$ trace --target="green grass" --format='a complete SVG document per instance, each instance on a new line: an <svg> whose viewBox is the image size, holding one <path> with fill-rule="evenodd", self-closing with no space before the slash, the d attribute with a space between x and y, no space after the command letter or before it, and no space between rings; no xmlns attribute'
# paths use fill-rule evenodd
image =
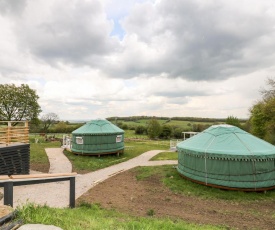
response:
<svg viewBox="0 0 275 230"><path fill-rule="evenodd" d="M48 144L42 143L35 144L31 143L30 146L30 162L33 163L45 163L45 164L49 163L48 158L45 152L45 148L49 147L46 145Z"/></svg>
<svg viewBox="0 0 275 230"><path fill-rule="evenodd" d="M126 161L139 155L147 151L152 150L167 150L169 147L169 141L148 141L144 140L139 142L130 141L125 142L125 148L124 153L119 156L113 155L102 155L101 157L95 156L86 156L76 155L68 151L64 151L65 154L71 162L73 166L73 171L80 173L85 173L93 171Z"/></svg>
<svg viewBox="0 0 275 230"><path fill-rule="evenodd" d="M31 169L43 172L48 172L49 166L49 161L45 151L45 148L56 148L60 147L60 142L46 142L45 143L44 138L31 136L30 139L30 159ZM35 138L38 138L38 143L35 143Z"/></svg>
<svg viewBox="0 0 275 230"><path fill-rule="evenodd" d="M139 141L125 141L125 150L123 155L122 153L119 157L115 155L108 155L99 157L95 156L82 156L73 154L65 150L65 154L69 159L73 166L73 170L79 173L85 173L93 171L113 165L121 162L126 161L143 153L150 150L165 150L169 149L169 141L154 141L146 139L147 136L142 135L138 135L139 137L141 136L143 140ZM38 135L30 135L30 157L31 169L43 172L48 172L49 166L49 161L44 148L56 148L60 147L60 142L45 142L45 138ZM128 135L134 134L134 130L129 130ZM35 139L38 139L38 143L35 142Z"/></svg>
<svg viewBox="0 0 275 230"><path fill-rule="evenodd" d="M275 201L275 190L271 191L267 191L264 193L251 192L233 191L223 190L202 185L192 182L181 177L174 166L155 166L153 167L140 167L136 168L137 172L137 180L143 180L152 176L153 175L158 175L161 179L164 184L173 191L173 192L190 196L195 196L200 197L206 199L217 199L239 201L244 201L267 200L271 200Z"/></svg>
<svg viewBox="0 0 275 230"><path fill-rule="evenodd" d="M215 122L209 122L191 121L172 120L167 120L157 119L160 125L164 125L175 126L188 130L192 131L193 126L194 124L199 125L197 124L206 125L212 125L217 123ZM127 127L136 127L140 125L147 127L148 123L151 120L149 119L138 119L140 120L132 121L120 120L117 122L122 122L120 123L125 124L129 126ZM114 122L113 120L112 122Z"/></svg>
<svg viewBox="0 0 275 230"><path fill-rule="evenodd" d="M151 161L164 160L178 160L178 153L176 152L162 152L150 159Z"/></svg>
<svg viewBox="0 0 275 230"><path fill-rule="evenodd" d="M149 139L148 135L143 135L135 134L135 130L125 130L125 138L129 138L142 139Z"/></svg>
<svg viewBox="0 0 275 230"><path fill-rule="evenodd" d="M18 209L18 219L22 219L25 224L34 224L36 223L48 225L54 225L66 230L88 230L90 229L97 230L106 229L104 230L113 229L111 230L119 229L123 230L124 229L130 230L141 229L148 230L152 229L179 230L190 230L188 229L207 230L225 229L221 227L208 225L191 224L180 220L160 219L151 216L149 217L134 217L124 213L118 212L114 210L106 210L97 205L84 204L74 209L66 209L50 208L46 206L39 206L31 204Z"/></svg>

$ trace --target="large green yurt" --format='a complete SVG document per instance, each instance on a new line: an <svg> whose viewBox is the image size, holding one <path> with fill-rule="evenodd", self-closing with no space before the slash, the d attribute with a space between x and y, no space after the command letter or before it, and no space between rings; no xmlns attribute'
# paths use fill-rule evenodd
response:
<svg viewBox="0 0 275 230"><path fill-rule="evenodd" d="M72 132L72 149L71 147L72 152L79 154L90 155L97 155L117 153L123 153L124 149L124 131L105 119L99 119L93 120L88 122L79 128Z"/></svg>
<svg viewBox="0 0 275 230"><path fill-rule="evenodd" d="M268 143L234 126L228 125L214 125L200 133L182 142L177 145L178 157L178 165L177 170L182 176L195 182L210 186L236 190L257 191L271 189L275 188L275 146Z"/></svg>

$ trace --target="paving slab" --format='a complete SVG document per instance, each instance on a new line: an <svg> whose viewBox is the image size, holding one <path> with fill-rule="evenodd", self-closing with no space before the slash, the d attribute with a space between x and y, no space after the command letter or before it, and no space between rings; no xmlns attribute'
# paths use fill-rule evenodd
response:
<svg viewBox="0 0 275 230"><path fill-rule="evenodd" d="M18 228L18 230L62 230L62 228L51 225L34 224L33 224L28 224L24 225Z"/></svg>

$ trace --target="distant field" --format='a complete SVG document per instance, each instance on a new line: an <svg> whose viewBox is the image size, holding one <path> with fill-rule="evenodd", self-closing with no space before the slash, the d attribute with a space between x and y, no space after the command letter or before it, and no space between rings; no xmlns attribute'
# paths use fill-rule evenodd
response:
<svg viewBox="0 0 275 230"><path fill-rule="evenodd" d="M160 124L161 125L167 125L182 128L189 131L192 131L193 125L208 125L210 126L216 124L220 124L224 122L209 122L191 121L172 120L168 120L158 119L157 120ZM129 129L129 127L136 127L141 125L146 127L147 126L150 119L142 119L134 121L123 120L119 120L116 122L113 120L111 120L112 123L117 124L127 125Z"/></svg>

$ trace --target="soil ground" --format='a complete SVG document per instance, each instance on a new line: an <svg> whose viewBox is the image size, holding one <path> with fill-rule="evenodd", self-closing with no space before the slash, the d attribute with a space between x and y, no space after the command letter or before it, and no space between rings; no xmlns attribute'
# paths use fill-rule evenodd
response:
<svg viewBox="0 0 275 230"><path fill-rule="evenodd" d="M14 210L9 206L4 205L0 205L0 218L4 217L13 212ZM1 226L0 228L1 230Z"/></svg>
<svg viewBox="0 0 275 230"><path fill-rule="evenodd" d="M144 180L137 180L135 168L114 176L104 181L91 189L80 197L77 201L78 204L82 202L95 203L99 203L103 208L114 209L121 212L128 213L135 216L144 216L167 217L171 219L181 219L190 223L218 225L223 226L228 229L275 229L275 201L257 201L243 202L220 200L208 200L196 197L173 193L169 188L165 187L157 176L152 176Z"/></svg>
<svg viewBox="0 0 275 230"><path fill-rule="evenodd" d="M42 173L47 173L49 172L50 164L48 163L49 164L41 163L30 163L30 169L35 171L44 172Z"/></svg>

